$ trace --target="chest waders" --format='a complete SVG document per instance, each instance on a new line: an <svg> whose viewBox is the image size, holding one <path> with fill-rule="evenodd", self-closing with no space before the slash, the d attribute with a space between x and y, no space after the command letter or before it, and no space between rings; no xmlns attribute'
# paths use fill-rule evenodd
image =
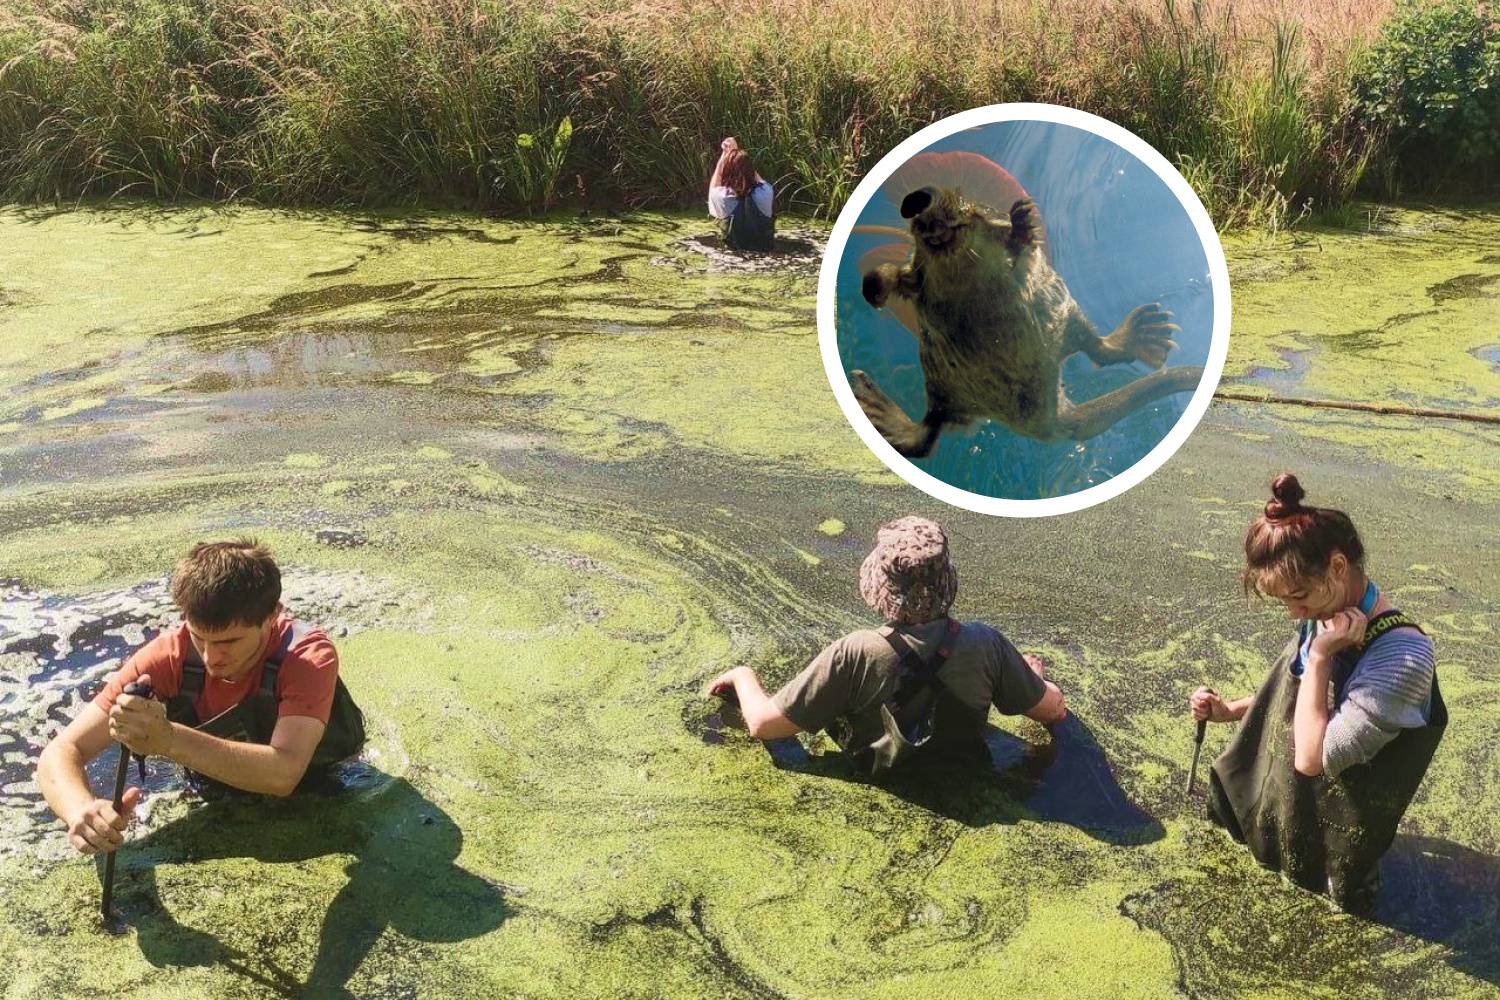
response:
<svg viewBox="0 0 1500 1000"><path fill-rule="evenodd" d="M229 741L269 744L279 716L276 684L280 669L291 647L311 630L308 626L295 622L278 649L263 665L259 686L239 702L206 721L200 721L194 703L203 690L207 679L206 668L194 647L189 646L188 659L184 662L181 689L166 702L168 720ZM336 679L335 693L325 731L308 765L306 780L359 752L366 740L364 717L340 677ZM206 798L216 798L236 790L217 780L189 771L188 778Z"/></svg>
<svg viewBox="0 0 1500 1000"><path fill-rule="evenodd" d="M937 676L951 654L952 643L962 629L960 621L949 618L945 633L930 660L924 661L894 628L886 627L881 633L899 657L899 682L891 698L851 718L837 742L850 749L850 756L858 769L873 778L881 778L896 768L910 763L933 739L939 700L946 689Z"/></svg>
<svg viewBox="0 0 1500 1000"><path fill-rule="evenodd" d="M732 249L766 251L773 249L774 231L774 216L762 214L755 202L753 195L754 187L743 196L739 197L735 207L721 223L725 244Z"/></svg>
<svg viewBox="0 0 1500 1000"><path fill-rule="evenodd" d="M1215 760L1210 774L1209 813L1264 866L1284 873L1296 885L1313 892L1327 892L1346 910L1368 907L1379 860L1393 842L1398 824L1423 779L1449 719L1434 672L1427 725L1403 730L1368 762L1347 768L1335 777L1301 775L1294 767L1293 720L1301 679L1290 672L1301 638L1292 640L1275 664L1225 751ZM1370 621L1362 645L1337 656L1332 677L1337 689L1347 682L1364 651L1381 635L1397 626L1417 626L1398 611L1388 611Z"/></svg>

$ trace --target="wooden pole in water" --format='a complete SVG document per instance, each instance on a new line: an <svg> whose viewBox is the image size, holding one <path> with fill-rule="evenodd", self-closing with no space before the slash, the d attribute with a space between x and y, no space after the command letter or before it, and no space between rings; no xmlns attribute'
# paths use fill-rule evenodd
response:
<svg viewBox="0 0 1500 1000"><path fill-rule="evenodd" d="M1215 398L1225 400L1284 405L1296 405L1315 408L1339 409L1380 414L1445 419L1488 424L1500 424L1500 415L1484 413L1468 413L1395 404L1377 404L1346 401L1266 395L1219 390L1214 393Z"/></svg>

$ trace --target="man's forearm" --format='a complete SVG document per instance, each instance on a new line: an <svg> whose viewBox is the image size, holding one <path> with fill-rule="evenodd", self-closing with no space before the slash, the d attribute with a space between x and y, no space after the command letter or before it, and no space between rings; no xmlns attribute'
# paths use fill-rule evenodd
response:
<svg viewBox="0 0 1500 1000"><path fill-rule="evenodd" d="M59 741L48 745L43 751L38 762L38 781L45 800L55 816L70 824L76 814L90 805L97 797L87 782L86 762L76 746Z"/></svg>
<svg viewBox="0 0 1500 1000"><path fill-rule="evenodd" d="M213 779L246 791L281 796L290 794L303 777L308 763L299 756L270 745L229 741L174 723L171 758L183 766Z"/></svg>
<svg viewBox="0 0 1500 1000"><path fill-rule="evenodd" d="M777 739L793 735L801 731L801 727L787 719L773 701L765 692L756 674L748 668L741 668L736 673L733 681L740 712L745 721L747 730L753 736L759 739Z"/></svg>

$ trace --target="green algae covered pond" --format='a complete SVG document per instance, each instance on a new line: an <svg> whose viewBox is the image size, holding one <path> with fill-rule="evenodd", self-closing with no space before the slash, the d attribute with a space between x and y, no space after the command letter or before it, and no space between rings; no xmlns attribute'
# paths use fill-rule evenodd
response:
<svg viewBox="0 0 1500 1000"><path fill-rule="evenodd" d="M827 388L813 317L821 228L808 224L772 266L753 273L703 249L699 219L646 215L517 224L461 217L135 209L0 214L0 936L0 996L904 998L1500 997L1500 680L1493 651L1499 594L1500 427L1243 401L1216 404L1181 452L1144 484L1104 506L1058 519L997 520L944 507L889 475L852 432ZM1291 631L1280 610L1239 597L1239 539L1274 473L1295 469L1315 502L1347 508L1366 537L1372 576L1436 636L1452 726L1389 857L1376 920L1350 918L1263 872L1201 818L1201 799L1181 792L1193 743L1184 701L1198 683L1248 693ZM32 781L34 754L124 651L171 616L162 581L193 540L242 533L269 541L285 569L288 604L335 636L345 677L371 719L371 748L335 798L194 805L162 764L152 765L148 814L119 858L120 938L98 926L96 865L73 855ZM819 739L763 746L738 732L701 685L738 662L780 683L841 632L869 623L856 573L879 524L908 512L934 517L950 529L961 581L957 615L984 618L1048 660L1074 715L1054 736L1024 720L994 718L994 772L942 787L859 784ZM1375 229L1229 245L1235 318L1224 388L1284 397L1401 402L1459 413L1500 414L1500 210L1390 212Z"/></svg>

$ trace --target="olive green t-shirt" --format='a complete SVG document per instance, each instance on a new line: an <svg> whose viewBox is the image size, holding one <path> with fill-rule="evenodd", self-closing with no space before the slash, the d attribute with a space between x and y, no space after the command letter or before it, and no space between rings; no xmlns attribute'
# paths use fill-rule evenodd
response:
<svg viewBox="0 0 1500 1000"><path fill-rule="evenodd" d="M878 630L857 630L826 647L798 676L777 691L772 700L784 716L806 731L819 731L844 718L851 724L850 748L867 745L881 735L878 707L893 696L900 681L898 654ZM1003 714L1021 714L1033 708L1045 694L1045 685L1006 638L989 625L967 622L952 642L949 658L937 673L944 690L937 703L932 735L941 741L982 738L991 705ZM897 629L918 656L929 662L945 635L948 622L940 620Z"/></svg>

